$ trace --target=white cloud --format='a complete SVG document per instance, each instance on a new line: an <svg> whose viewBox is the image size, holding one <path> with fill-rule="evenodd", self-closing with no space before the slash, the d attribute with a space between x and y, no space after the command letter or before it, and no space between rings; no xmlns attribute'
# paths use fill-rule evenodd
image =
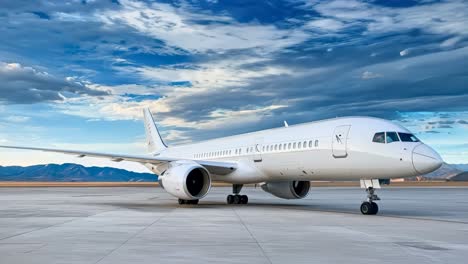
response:
<svg viewBox="0 0 468 264"><path fill-rule="evenodd" d="M391 7L385 7L372 4L368 2L352 0L337 0L333 1L313 1L308 7L317 11L328 19L333 19L339 22L351 23L357 25L365 26L368 33L397 32L414 29L418 29L435 34L441 34L468 35L466 28L468 21L468 6L465 1L458 0L443 2L437 2L401 8Z"/></svg>
<svg viewBox="0 0 468 264"><path fill-rule="evenodd" d="M369 71L366 71L362 73L361 78L362 79L366 79L364 80L370 79L379 78L384 76L378 73L374 73Z"/></svg>
<svg viewBox="0 0 468 264"><path fill-rule="evenodd" d="M252 23L248 24L238 23L230 17L211 14L203 14L201 10L195 10L186 4L178 8L168 4L154 3L149 4L128 0L120 1L122 9L115 11L108 11L95 15L107 25L122 24L128 25L141 33L163 41L170 46L179 48L194 53L211 51L222 52L240 49L255 49L261 52L270 52L303 42L309 36L300 30L294 29L290 30L280 29L272 25L264 25ZM203 20L207 23L196 23L197 20Z"/></svg>
<svg viewBox="0 0 468 264"><path fill-rule="evenodd" d="M5 120L9 122L17 123L21 123L26 122L30 120L30 117L24 116L12 115L5 118Z"/></svg>
<svg viewBox="0 0 468 264"><path fill-rule="evenodd" d="M322 19L318 19L307 22L304 26L305 29L316 29L324 31L338 31L344 28L345 27L344 23L338 20L326 18Z"/></svg>
<svg viewBox="0 0 468 264"><path fill-rule="evenodd" d="M460 37L454 37L450 38L442 42L440 46L443 47L451 47L458 43L458 42L463 39Z"/></svg>
<svg viewBox="0 0 468 264"><path fill-rule="evenodd" d="M399 52L400 56L404 56L409 55L410 51L410 49L405 49Z"/></svg>

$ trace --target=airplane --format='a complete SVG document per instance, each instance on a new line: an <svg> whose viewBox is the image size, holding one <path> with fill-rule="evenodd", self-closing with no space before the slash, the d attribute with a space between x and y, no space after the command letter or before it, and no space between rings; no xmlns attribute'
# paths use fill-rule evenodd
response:
<svg viewBox="0 0 468 264"><path fill-rule="evenodd" d="M178 199L179 204L197 204L210 190L213 181L228 183L232 184L232 193L227 196L227 204L248 204L248 196L240 194L244 184L259 184L264 191L282 199L300 199L306 197L310 190L310 181L346 181L359 180L361 188L366 190L367 196L360 206L361 214L374 215L378 213L379 208L376 202L380 199L375 190L381 188L381 184L395 178L411 177L432 172L440 167L443 161L439 154L429 146L423 143L407 129L390 121L372 117L342 117L294 125L286 124L282 127L181 145L167 146L162 139L149 108L143 110L148 155L129 155L33 147L11 146L0 146L4 148L45 151L77 155L79 157L90 157L107 158L115 162L128 161L140 163L159 176L160 187Z"/></svg>

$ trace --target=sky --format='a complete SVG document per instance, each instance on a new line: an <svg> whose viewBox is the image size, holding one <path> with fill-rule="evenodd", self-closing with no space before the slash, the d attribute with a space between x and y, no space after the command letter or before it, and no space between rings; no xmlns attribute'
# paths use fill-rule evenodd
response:
<svg viewBox="0 0 468 264"><path fill-rule="evenodd" d="M407 127L423 141L435 148L448 163L468 163L468 1L396 0L303 0L247 1L195 0L191 1L71 0L56 1L0 0L0 144L34 146L135 154L146 153L141 111L145 106L151 109L165 141L169 144L178 144L282 126L285 119L291 125L320 119L354 115L386 118ZM142 165L37 152L1 150L0 165L22 165L73 162L89 165L121 167L137 171L145 171Z"/></svg>

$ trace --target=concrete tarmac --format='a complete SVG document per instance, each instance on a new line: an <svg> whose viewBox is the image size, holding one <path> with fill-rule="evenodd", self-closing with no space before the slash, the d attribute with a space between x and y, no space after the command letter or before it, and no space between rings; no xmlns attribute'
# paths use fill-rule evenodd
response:
<svg viewBox="0 0 468 264"><path fill-rule="evenodd" d="M244 188L243 193L249 195L249 205L225 205L226 195L230 193L230 188L212 188L210 194L197 205L178 205L176 199L159 188L140 187L114 188L58 188L0 188L0 264L32 263L36 264L91 263L111 264L134 263L322 263L465 263L468 258L468 187L412 188L390 187L377 191L381 199L379 216L365 216L360 214L359 206L366 193L358 188L312 188L310 196L302 200L284 200L271 196L260 189Z"/></svg>

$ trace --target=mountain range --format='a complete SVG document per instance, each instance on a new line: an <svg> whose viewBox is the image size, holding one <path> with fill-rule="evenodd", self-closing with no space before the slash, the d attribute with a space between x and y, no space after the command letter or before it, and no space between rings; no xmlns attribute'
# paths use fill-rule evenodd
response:
<svg viewBox="0 0 468 264"><path fill-rule="evenodd" d="M154 182L158 179L157 175L149 173L140 173L119 169L107 167L86 167L78 164L67 163L59 165L57 164L37 165L24 167L18 166L0 166L0 181L27 181L36 182L40 181L65 182Z"/></svg>
<svg viewBox="0 0 468 264"><path fill-rule="evenodd" d="M87 167L77 164L70 163L60 164L35 165L26 167L16 166L0 166L0 181L27 181L36 182L40 181L59 182L154 182L158 180L157 175L149 173L140 173L108 167ZM444 163L441 168L431 173L410 179L411 180L451 180L455 181L459 180L464 181L468 180L467 176L468 164L450 164Z"/></svg>

